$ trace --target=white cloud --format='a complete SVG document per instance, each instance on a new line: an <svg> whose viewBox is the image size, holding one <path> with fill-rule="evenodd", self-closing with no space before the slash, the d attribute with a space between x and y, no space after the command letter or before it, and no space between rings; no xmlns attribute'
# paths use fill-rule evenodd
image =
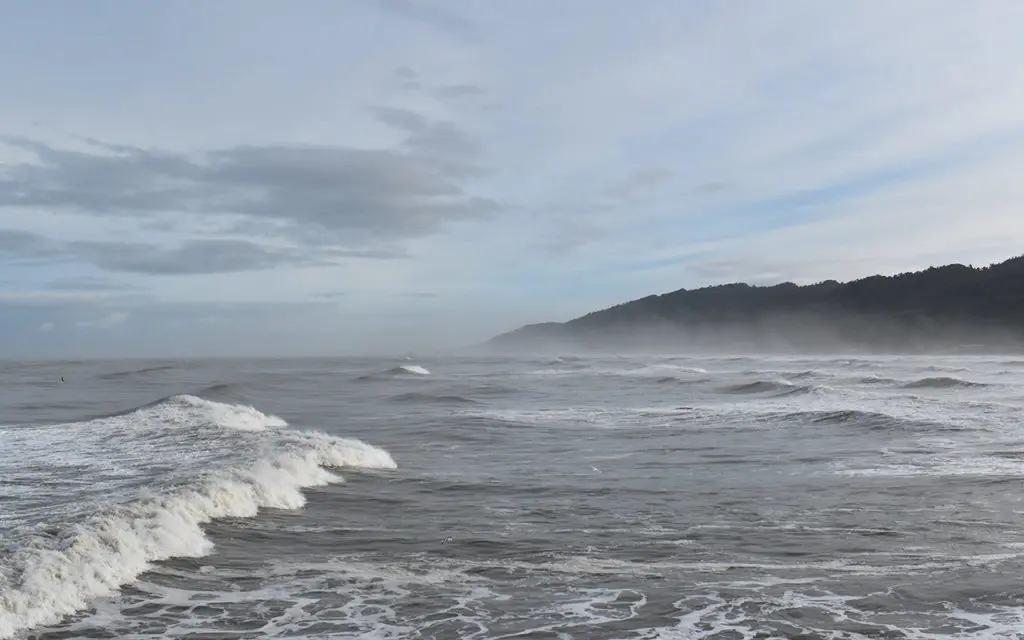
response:
<svg viewBox="0 0 1024 640"><path fill-rule="evenodd" d="M57 325L53 322L45 322L38 327L38 331L43 332L50 332L56 329Z"/></svg>

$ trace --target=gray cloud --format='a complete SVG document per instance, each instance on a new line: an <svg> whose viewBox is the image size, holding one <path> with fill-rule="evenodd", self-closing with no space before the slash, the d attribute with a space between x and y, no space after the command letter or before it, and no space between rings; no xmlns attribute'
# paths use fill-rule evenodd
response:
<svg viewBox="0 0 1024 640"><path fill-rule="evenodd" d="M398 86L402 89L408 91L419 91L423 89L423 85L419 78L418 74L414 70L407 66L400 66L393 70L393 75L398 81Z"/></svg>
<svg viewBox="0 0 1024 640"><path fill-rule="evenodd" d="M554 227L551 234L539 247L542 251L557 256L561 256L606 237L608 232L592 221L579 215L573 216L563 216L554 219Z"/></svg>
<svg viewBox="0 0 1024 640"><path fill-rule="evenodd" d="M418 80L418 74L411 68L403 65L398 67L393 70L393 75L402 80Z"/></svg>
<svg viewBox="0 0 1024 640"><path fill-rule="evenodd" d="M124 306L152 304L155 299L151 296L141 293L133 293L97 290L74 290L41 289L24 291L15 290L9 291L0 291L0 314L5 309L72 309L114 305Z"/></svg>
<svg viewBox="0 0 1024 640"><path fill-rule="evenodd" d="M438 293L428 292L401 292L395 294L394 293L395 297L414 298L434 298L438 297Z"/></svg>
<svg viewBox="0 0 1024 640"><path fill-rule="evenodd" d="M28 232L18 230L0 229L0 256L18 259L18 258L27 259L52 256L55 252L55 244L42 236Z"/></svg>
<svg viewBox="0 0 1024 640"><path fill-rule="evenodd" d="M637 171L607 188L604 192L607 196L617 199L626 199L636 195L640 192L668 181L672 176L671 172L665 169L656 168Z"/></svg>
<svg viewBox="0 0 1024 640"><path fill-rule="evenodd" d="M400 88L407 91L422 91L438 99L445 100L460 100L466 98L484 97L488 93L484 88L476 84L466 83L432 85L421 80L420 76L411 68L407 66L400 66L393 70L393 74L397 81ZM495 105L491 104L485 107L493 109Z"/></svg>
<svg viewBox="0 0 1024 640"><path fill-rule="evenodd" d="M729 182L723 181L707 181L695 187L695 191L706 194L711 194L718 193L729 190L734 187Z"/></svg>
<svg viewBox="0 0 1024 640"><path fill-rule="evenodd" d="M433 89L433 93L440 98L456 98L476 97L485 95L486 91L482 87L472 84L456 84L454 85L443 85Z"/></svg>
<svg viewBox="0 0 1024 640"><path fill-rule="evenodd" d="M464 17L438 7L423 6L410 0L379 0L379 6L386 11L411 19L437 29L450 35L464 40L473 41L478 40L478 30L475 24Z"/></svg>
<svg viewBox="0 0 1024 640"><path fill-rule="evenodd" d="M377 119L383 123L410 134L403 143L403 147L411 151L425 155L466 162L477 157L481 151L479 144L472 138L450 122L429 122L421 115L408 110L383 106L375 106L370 109Z"/></svg>
<svg viewBox="0 0 1024 640"><path fill-rule="evenodd" d="M158 275L181 274L206 274L268 269L283 264L301 265L318 263L317 257L296 249L286 249L272 248L241 240L214 240L192 240L172 248L146 243L112 242L73 242L66 245L71 254L83 258L108 271Z"/></svg>
<svg viewBox="0 0 1024 640"><path fill-rule="evenodd" d="M334 247L306 248L268 246L244 240L222 239L193 239L173 247L144 243L117 241L83 241L59 242L34 234L20 231L0 230L0 254L12 258L47 258L51 260L76 260L92 263L105 271L157 275L208 274L269 269L282 265L309 265L326 264L329 260L342 257L391 258L399 256L384 250L348 250ZM129 287L100 279L72 278L52 282L51 290L92 292L125 290Z"/></svg>
<svg viewBox="0 0 1024 640"><path fill-rule="evenodd" d="M69 277L55 279L47 284L48 289L56 291L64 291L73 292L77 291L90 292L118 292L138 290L138 287L129 284L103 278L83 276Z"/></svg>
<svg viewBox="0 0 1024 640"><path fill-rule="evenodd" d="M498 202L468 193L462 183L482 171L477 162L480 145L450 122L433 122L411 111L378 106L372 110L379 120L408 134L398 150L375 150L303 145L244 146L214 150L196 157L159 150L89 141L93 149L85 151L58 149L29 139L6 136L0 142L33 152L37 161L0 165L0 207L70 211L83 214L131 216L145 224L166 228L174 217L186 213L222 221L239 232L259 228L298 243L334 247L335 257L396 257L403 254L394 242L438 232L451 222L489 216L501 210ZM51 255L67 250L88 257L105 268L150 273L201 273L266 267L273 263L307 261L300 253L237 240L191 241L173 250L146 246L126 247L116 256L103 244L81 243L58 247L44 238L15 231L0 232L0 253L16 252L21 257Z"/></svg>

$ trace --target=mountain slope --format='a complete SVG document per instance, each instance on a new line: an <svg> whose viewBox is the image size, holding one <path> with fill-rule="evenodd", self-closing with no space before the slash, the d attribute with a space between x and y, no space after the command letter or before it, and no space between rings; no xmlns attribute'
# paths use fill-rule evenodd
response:
<svg viewBox="0 0 1024 640"><path fill-rule="evenodd" d="M877 275L844 283L829 281L803 286L787 283L764 287L735 283L653 295L587 314L568 322L529 325L489 340L486 347L503 350L662 348L752 349L776 351L833 349L838 348L901 351L984 349L1007 349L1024 343L1024 255L987 267L977 268L956 264L890 276Z"/></svg>

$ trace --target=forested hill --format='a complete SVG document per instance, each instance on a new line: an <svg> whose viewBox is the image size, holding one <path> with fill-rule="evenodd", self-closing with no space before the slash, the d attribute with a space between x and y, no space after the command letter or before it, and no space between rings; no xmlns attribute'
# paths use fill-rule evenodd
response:
<svg viewBox="0 0 1024 640"><path fill-rule="evenodd" d="M904 350L969 350L974 347L1002 349L1024 344L1024 255L987 267L978 268L957 264L889 276L878 275L844 283L831 280L804 286L788 283L762 287L736 283L653 295L590 313L568 322L530 325L496 337L485 343L490 348L519 350L580 348L617 349L632 347L693 347L779 350L837 348Z"/></svg>

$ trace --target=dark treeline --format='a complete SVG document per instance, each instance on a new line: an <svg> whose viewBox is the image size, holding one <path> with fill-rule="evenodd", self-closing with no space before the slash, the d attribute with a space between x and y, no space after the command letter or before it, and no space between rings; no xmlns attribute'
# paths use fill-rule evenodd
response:
<svg viewBox="0 0 1024 640"><path fill-rule="evenodd" d="M900 351L954 351L1016 348L1024 342L1024 255L990 266L978 268L957 264L888 276L878 275L844 283L831 280L804 286L788 283L762 287L736 283L653 295L587 314L569 322L533 324L490 340L488 346L496 348L662 348L790 350L853 349Z"/></svg>

